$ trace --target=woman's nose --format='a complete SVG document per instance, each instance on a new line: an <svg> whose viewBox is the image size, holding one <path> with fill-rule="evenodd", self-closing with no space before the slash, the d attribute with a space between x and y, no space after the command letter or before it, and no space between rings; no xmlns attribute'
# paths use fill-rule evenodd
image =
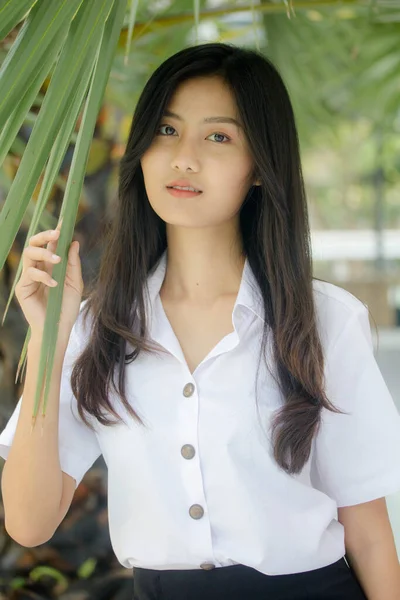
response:
<svg viewBox="0 0 400 600"><path fill-rule="evenodd" d="M188 141L184 142L180 141L175 148L171 162L171 167L175 169L177 166L180 170L185 171L190 167L192 171L198 171L200 167L200 163L197 151L194 144Z"/></svg>

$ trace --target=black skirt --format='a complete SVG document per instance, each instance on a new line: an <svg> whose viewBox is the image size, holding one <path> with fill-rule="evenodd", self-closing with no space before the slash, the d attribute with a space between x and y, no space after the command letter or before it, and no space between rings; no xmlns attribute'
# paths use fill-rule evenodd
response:
<svg viewBox="0 0 400 600"><path fill-rule="evenodd" d="M196 569L184 570L154 570L135 567L133 571L134 583L134 591L133 600L275 600L368 600L354 574L344 557L332 564L312 571L283 575L266 575L255 569L241 564L215 568L211 570Z"/></svg>

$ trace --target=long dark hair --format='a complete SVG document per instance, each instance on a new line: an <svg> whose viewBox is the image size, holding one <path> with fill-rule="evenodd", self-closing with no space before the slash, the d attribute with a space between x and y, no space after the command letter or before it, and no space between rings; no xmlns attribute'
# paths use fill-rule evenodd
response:
<svg viewBox="0 0 400 600"><path fill-rule="evenodd" d="M91 312L92 326L88 344L75 362L71 376L72 391L77 399L79 415L93 429L84 411L106 426L121 422L108 397L110 382L129 414L141 424L143 423L125 396L125 361L132 362L143 352L158 351L149 341L145 310L145 282L167 246L166 223L153 211L146 194L140 160L153 141L164 111L177 85L195 76L218 75L230 86L242 119L258 177L263 185L251 187L241 206L240 223L244 251L260 288L264 302L265 320L260 358L265 352L268 332L272 330L274 359L279 387L286 401L272 420L274 457L278 465L289 474L300 472L310 455L313 436L319 428L321 408L340 413L329 401L324 392L324 358L317 328L313 294L311 245L306 198L301 166L298 137L290 98L277 69L261 53L221 43L209 43L183 49L163 62L150 77L137 103L125 152L120 163L118 198L113 218L106 231L104 249L98 274L92 283L90 291L84 293L84 320ZM117 362L119 366L118 390L113 379ZM134 349L126 356L127 342ZM117 417L115 422L101 408Z"/></svg>

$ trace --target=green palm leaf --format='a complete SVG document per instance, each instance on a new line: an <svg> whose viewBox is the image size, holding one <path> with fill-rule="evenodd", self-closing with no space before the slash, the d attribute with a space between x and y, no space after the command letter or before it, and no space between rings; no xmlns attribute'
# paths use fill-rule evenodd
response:
<svg viewBox="0 0 400 600"><path fill-rule="evenodd" d="M23 18L31 8L33 3L32 0L18 0L18 3L14 2L11 0L2 0L0 3L0 39L2 39L8 35L17 25Z"/></svg>
<svg viewBox="0 0 400 600"><path fill-rule="evenodd" d="M54 268L53 277L63 284L66 272L67 251L71 242L90 144L119 36L125 15L126 1L102 0L101 4L88 2L82 3L70 24L69 30L42 106L23 156L20 166L0 215L0 226L3 234L0 245L0 262L2 266L19 227L28 202L50 151L54 147L46 171L46 176L32 224L30 234L34 230L49 194L65 150L85 93L89 89L60 216L63 221L57 250L63 260ZM41 355L33 418L34 425L39 405L42 383L46 371L44 394L43 415L46 407L57 338L63 291L62 284L50 290L43 336L44 342ZM24 30L26 45L33 48L32 38L38 38L37 30L32 27L33 17ZM13 65L11 61L3 69L4 76L0 83L11 80L10 71ZM28 331L22 355L24 360L30 335ZM39 1L36 6L37 15L46 3ZM50 45L55 43L56 35L49 33Z"/></svg>

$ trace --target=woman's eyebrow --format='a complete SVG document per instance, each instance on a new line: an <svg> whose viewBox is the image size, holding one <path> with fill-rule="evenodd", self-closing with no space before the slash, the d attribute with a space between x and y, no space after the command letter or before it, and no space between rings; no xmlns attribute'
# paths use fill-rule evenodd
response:
<svg viewBox="0 0 400 600"><path fill-rule="evenodd" d="M203 123L230 123L235 125L239 128L243 128L241 124L233 117L221 116L215 116L213 117L208 117L204 119ZM181 121L183 121L183 118L177 114L169 110L165 110L163 116L166 117L171 117Z"/></svg>

